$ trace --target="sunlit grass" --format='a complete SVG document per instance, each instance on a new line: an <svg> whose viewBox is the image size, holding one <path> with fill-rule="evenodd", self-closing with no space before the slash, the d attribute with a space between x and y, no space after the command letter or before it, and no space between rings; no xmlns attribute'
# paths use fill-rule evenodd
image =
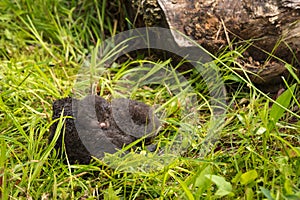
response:
<svg viewBox="0 0 300 200"><path fill-rule="evenodd" d="M194 137L187 137L186 146L178 157L171 158L166 165L160 165L160 160L152 164L157 168L150 170L137 170L130 173L128 161L134 164L139 160L150 158L154 153L142 151L132 152L123 158L110 157L118 161L111 167L105 161L94 159L90 165L71 164L64 162L65 154L59 154L53 149L55 140L49 144L47 139L52 121L52 101L75 94L74 87L77 72L86 59L97 62L97 55L93 56L93 48L104 40L114 35L126 25L125 19L114 18L113 10L124 12L124 6L118 1L12 1L4 0L0 4L0 49L0 170L0 191L2 199L156 199L214 199L218 198L235 199L300 199L300 158L299 79L290 65L286 65L292 78L285 86L285 92L275 99L257 89L249 80L232 71L229 67L234 61L234 57L243 51L225 53L215 59L215 63L221 70L228 88L233 87L227 95L226 115L219 138L213 143L205 157L200 154L203 141L211 124L212 109L210 103L208 89L196 70L190 70L188 78L186 73L178 73L176 69L185 63L173 66L170 60L150 60L141 54L137 59L129 59L122 63L116 62L99 77L92 92L97 93L107 99L125 97L141 101L154 106L163 123L160 135L154 140L159 147L169 147L170 152L178 133L189 133L196 129ZM55 138L63 133L62 126L64 118L60 117ZM190 88L183 84L171 85L174 80L183 80L194 87ZM185 117L193 111L198 111L195 119ZM189 97L193 102L183 101L183 97ZM119 18L123 13L117 13Z"/></svg>

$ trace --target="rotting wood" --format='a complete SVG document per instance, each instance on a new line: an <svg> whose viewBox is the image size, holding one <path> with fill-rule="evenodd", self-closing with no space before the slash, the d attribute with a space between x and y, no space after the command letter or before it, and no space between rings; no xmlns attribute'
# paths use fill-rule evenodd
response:
<svg viewBox="0 0 300 200"><path fill-rule="evenodd" d="M280 59L299 67L300 51L300 0L284 0L280 1L274 0L242 0L244 1L235 0L156 0L161 10L155 7L155 17L151 16L151 5L154 5L153 1L148 5L149 0L142 1L134 0L131 2L142 2L144 6L139 7L140 9L145 8L146 12L142 12L145 19L156 19L155 23L147 24L147 20L144 20L146 25L152 25L167 26L172 29L175 29L189 36L194 40L212 53L216 54L229 45L233 49L243 46L249 46L243 55L245 56L236 60L246 69L262 78L251 79L257 83L261 83L268 82L279 76L286 70L283 62L279 61ZM174 41L181 47L189 47L190 43L179 40L175 36ZM157 17L160 13L162 15Z"/></svg>

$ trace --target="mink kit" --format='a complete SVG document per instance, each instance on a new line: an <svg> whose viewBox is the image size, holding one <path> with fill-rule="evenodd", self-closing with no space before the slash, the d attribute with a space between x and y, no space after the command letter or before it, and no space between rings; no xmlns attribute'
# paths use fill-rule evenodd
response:
<svg viewBox="0 0 300 200"><path fill-rule="evenodd" d="M53 102L53 113L52 120L58 119L63 111L63 116L70 116L70 118L66 118L64 126L65 129L64 136L65 149L70 163L79 163L86 164L90 162L92 156L99 158L103 157L105 153L114 153L125 145L127 145L137 140L142 137L145 137L146 144L149 144L157 134L158 129L160 125L159 119L155 116L152 108L144 103L133 100L123 98L117 99L113 99L111 103L99 96L93 95L89 95L81 100L69 97L57 100ZM49 142L53 141L58 122L55 122L51 127L50 131ZM59 150L62 146L62 131L55 145L55 149Z"/></svg>

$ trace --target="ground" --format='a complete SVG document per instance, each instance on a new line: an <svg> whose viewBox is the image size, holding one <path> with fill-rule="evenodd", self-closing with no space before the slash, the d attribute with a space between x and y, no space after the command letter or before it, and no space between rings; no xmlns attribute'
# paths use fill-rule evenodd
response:
<svg viewBox="0 0 300 200"><path fill-rule="evenodd" d="M161 127L153 142L157 145L157 150L152 152L146 149L143 141L139 140L121 148L126 154L107 154L104 159L93 158L89 164L71 163L64 150L60 153L55 149L56 142L65 133L64 124L72 124L71 118L61 116L52 107L53 102L61 110L57 103L60 98L67 109L71 107L71 97L76 99L79 94L75 86L77 72L88 60L90 64L88 69L92 72L96 64L104 61L97 58L94 48L104 40L126 29L134 28L134 24L126 18L126 9L122 1L37 1L28 0L24 1L2 1L0 7L0 60L0 191L2 199L218 199L300 199L300 148L299 79L295 74L293 66L289 68L290 79L286 80L282 91L272 96L262 92L248 79L241 76L229 67L238 51L225 51L214 59L212 67L218 68L227 90L227 96L216 104L212 104L213 99L203 78L196 70L190 69L186 71L178 70L186 61L174 62L167 57L161 58L152 55L150 50L127 55L110 66L106 66L94 84L91 94L96 94L107 102L112 102L117 98L130 99L151 106L161 122ZM215 106L223 106L227 109L223 119L216 122ZM111 125L105 115L101 120L90 125L98 125L104 130ZM57 128L49 144L48 140L54 123ZM73 149L89 157L85 150L77 147ZM138 73L140 82L129 79ZM210 140L206 140L214 130L217 134ZM133 120L139 125L145 120ZM145 115L131 112L132 116ZM157 77L163 71L166 75ZM58 117L56 122L52 116ZM77 144L77 139L71 141Z"/></svg>

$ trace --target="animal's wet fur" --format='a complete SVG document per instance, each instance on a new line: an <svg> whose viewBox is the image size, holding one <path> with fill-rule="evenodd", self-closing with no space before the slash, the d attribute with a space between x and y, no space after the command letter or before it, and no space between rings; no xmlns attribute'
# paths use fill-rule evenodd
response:
<svg viewBox="0 0 300 200"><path fill-rule="evenodd" d="M63 132L65 133L64 138L64 142L69 161L71 163L79 163L86 164L90 162L91 156L102 157L105 152L110 153L114 153L117 149L121 149L124 145L128 145L146 134L152 133L145 140L150 141L154 137L159 126L159 121L153 113L151 107L141 102L125 99L119 99L115 101L113 106L119 108L113 112L124 112L119 115L116 113L112 114L112 103L108 102L100 96L90 95L81 100L69 97L57 100L53 102L53 120L58 119L63 111L63 115L72 117L66 119L64 126L65 131L62 131L55 145L55 149L61 149L62 145ZM51 128L51 133L49 137L49 142L53 141L58 122L55 122ZM96 150L101 150L96 156L90 151L94 146ZM134 133L137 131L141 131L146 129L149 133ZM120 117L117 122L113 117L117 115ZM123 106L124 103L129 105L127 108ZM129 111L125 113L126 109L129 109Z"/></svg>

